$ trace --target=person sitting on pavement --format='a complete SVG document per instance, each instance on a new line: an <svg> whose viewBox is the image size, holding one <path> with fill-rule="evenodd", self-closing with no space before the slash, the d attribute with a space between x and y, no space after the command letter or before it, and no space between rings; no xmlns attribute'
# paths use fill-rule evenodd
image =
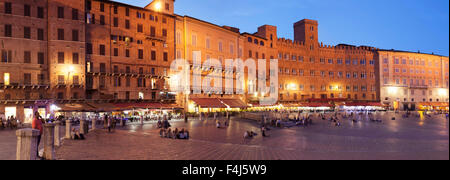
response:
<svg viewBox="0 0 450 180"><path fill-rule="evenodd" d="M189 139L190 137L189 131L186 130L184 133L185 139Z"/></svg>
<svg viewBox="0 0 450 180"><path fill-rule="evenodd" d="M281 127L281 120L279 118L276 122L276 127Z"/></svg>
<svg viewBox="0 0 450 180"><path fill-rule="evenodd" d="M177 127L174 132L173 137L174 139L178 139L179 137L179 131Z"/></svg>
<svg viewBox="0 0 450 180"><path fill-rule="evenodd" d="M168 131L167 135L168 134L167 138L172 138L173 136L171 128L169 128Z"/></svg>
<svg viewBox="0 0 450 180"><path fill-rule="evenodd" d="M244 139L252 138L250 136L250 134L247 130L244 134Z"/></svg>
<svg viewBox="0 0 450 180"><path fill-rule="evenodd" d="M221 128L221 125L219 121L218 122L217 120L216 125L217 128Z"/></svg>
<svg viewBox="0 0 450 180"><path fill-rule="evenodd" d="M266 129L264 125L261 129L262 133L263 138L264 137L268 137L266 134Z"/></svg>
<svg viewBox="0 0 450 180"><path fill-rule="evenodd" d="M162 124L161 120L159 120L158 119L157 126L159 129L162 128Z"/></svg>
<svg viewBox="0 0 450 180"><path fill-rule="evenodd" d="M340 122L336 122L335 125L337 127L341 126Z"/></svg>
<svg viewBox="0 0 450 180"><path fill-rule="evenodd" d="M184 128L179 132L179 139L185 139L185 137L184 130L185 132Z"/></svg>
<svg viewBox="0 0 450 180"><path fill-rule="evenodd" d="M82 138L82 134L81 134L74 128L73 127L71 134L73 140L80 140L84 139L84 135Z"/></svg>

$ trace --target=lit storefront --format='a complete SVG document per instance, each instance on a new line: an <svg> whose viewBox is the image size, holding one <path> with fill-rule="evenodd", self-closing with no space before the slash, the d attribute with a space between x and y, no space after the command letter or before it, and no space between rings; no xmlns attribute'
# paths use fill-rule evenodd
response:
<svg viewBox="0 0 450 180"><path fill-rule="evenodd" d="M252 106L247 110L252 111L328 111L333 110L334 106L332 104L326 103L288 103L284 104L280 104L269 106L263 106L256 104L252 104Z"/></svg>
<svg viewBox="0 0 450 180"><path fill-rule="evenodd" d="M341 106L340 108L341 110L350 111L381 111L386 110L386 106L380 103L374 102L369 102L365 103L346 103L346 104Z"/></svg>
<svg viewBox="0 0 450 180"><path fill-rule="evenodd" d="M34 117L34 112L39 112L42 118L49 118L49 113L48 115L47 109L46 102L34 102L21 101L23 102L19 102L19 104L15 103L7 103L4 105L0 107L0 118L7 119L10 117L14 117L22 123L27 124L31 124Z"/></svg>
<svg viewBox="0 0 450 180"><path fill-rule="evenodd" d="M434 110L445 111L449 111L449 103L439 102L424 102L422 103L418 103L418 109L423 111L426 110L430 111Z"/></svg>
<svg viewBox="0 0 450 180"><path fill-rule="evenodd" d="M189 104L189 108L188 112L192 113L209 112L235 112L240 111L246 108L247 108L247 106L244 102L239 99L233 99L211 98L191 98L191 100Z"/></svg>
<svg viewBox="0 0 450 180"><path fill-rule="evenodd" d="M17 108L14 106L8 106L10 107L5 107L5 115L6 119L10 117L17 117Z"/></svg>

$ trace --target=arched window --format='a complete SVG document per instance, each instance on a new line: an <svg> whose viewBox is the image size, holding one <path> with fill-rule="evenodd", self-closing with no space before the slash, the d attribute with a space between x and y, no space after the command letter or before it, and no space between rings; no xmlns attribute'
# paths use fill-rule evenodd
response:
<svg viewBox="0 0 450 180"><path fill-rule="evenodd" d="M263 46L264 46L264 41L260 41L260 45Z"/></svg>
<svg viewBox="0 0 450 180"><path fill-rule="evenodd" d="M254 39L254 43L257 44L258 44L258 40L256 39Z"/></svg>
<svg viewBox="0 0 450 180"><path fill-rule="evenodd" d="M248 37L248 42L252 43L250 42L252 42L252 38L250 37Z"/></svg>

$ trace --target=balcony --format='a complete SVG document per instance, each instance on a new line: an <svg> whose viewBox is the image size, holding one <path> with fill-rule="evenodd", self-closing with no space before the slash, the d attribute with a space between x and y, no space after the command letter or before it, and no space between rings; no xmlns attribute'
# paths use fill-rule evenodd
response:
<svg viewBox="0 0 450 180"><path fill-rule="evenodd" d="M151 40L163 42L166 42L167 37L162 36L158 36L150 34L146 34L146 38L147 40Z"/></svg>
<svg viewBox="0 0 450 180"><path fill-rule="evenodd" d="M49 83L47 82L40 82L36 84L34 84L28 81L24 81L20 82L13 82L6 85L4 83L0 83L0 89L38 89L43 88L48 89L49 87Z"/></svg>
<svg viewBox="0 0 450 180"><path fill-rule="evenodd" d="M70 88L83 88L84 86L84 85L77 83L72 83L74 84L70 85Z"/></svg>
<svg viewBox="0 0 450 180"><path fill-rule="evenodd" d="M427 89L430 87L426 85L410 85L409 88L412 89Z"/></svg>

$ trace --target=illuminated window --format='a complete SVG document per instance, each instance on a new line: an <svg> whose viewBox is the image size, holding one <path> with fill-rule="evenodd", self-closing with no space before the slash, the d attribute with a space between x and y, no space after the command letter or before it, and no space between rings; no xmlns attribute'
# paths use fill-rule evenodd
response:
<svg viewBox="0 0 450 180"><path fill-rule="evenodd" d="M10 73L4 73L4 85L10 85Z"/></svg>

